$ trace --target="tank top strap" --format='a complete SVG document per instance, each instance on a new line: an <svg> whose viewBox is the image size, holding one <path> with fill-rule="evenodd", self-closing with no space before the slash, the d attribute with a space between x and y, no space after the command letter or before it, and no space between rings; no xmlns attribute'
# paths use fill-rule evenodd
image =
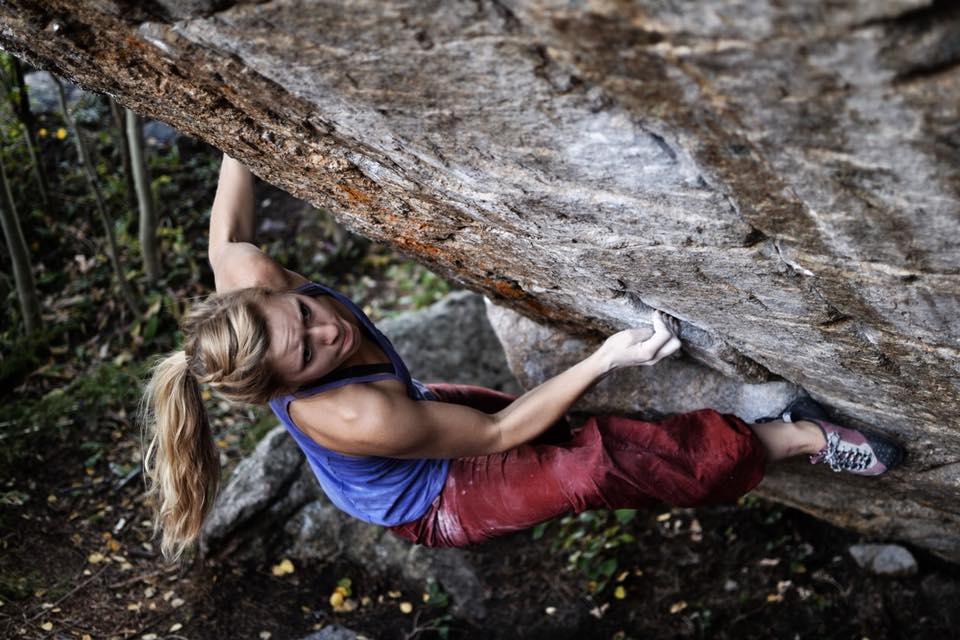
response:
<svg viewBox="0 0 960 640"><path fill-rule="evenodd" d="M292 395L297 398L305 397L319 392L357 382L369 382L388 379L398 379L403 381L411 398L416 399L421 395L402 359L386 336L380 332L366 314L349 298L335 290L319 283L309 281L295 288L295 292L311 296L330 295L351 311L360 323L361 327L380 347L390 360L390 364L363 365L333 372L321 379L304 386Z"/></svg>

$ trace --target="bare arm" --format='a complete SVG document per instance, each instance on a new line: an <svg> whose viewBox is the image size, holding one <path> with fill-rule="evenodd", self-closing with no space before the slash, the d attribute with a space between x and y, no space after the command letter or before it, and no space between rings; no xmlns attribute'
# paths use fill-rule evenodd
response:
<svg viewBox="0 0 960 640"><path fill-rule="evenodd" d="M208 258L214 272L217 291L221 292L253 286L263 286L278 290L290 289L305 281L303 277L282 267L253 244L255 223L253 180L252 174L244 165L225 154L223 158L217 190L212 209L209 235Z"/></svg>
<svg viewBox="0 0 960 640"><path fill-rule="evenodd" d="M375 455L399 458L450 458L491 454L508 450L534 438L559 419L580 396L602 377L614 369L626 366L651 365L677 350L680 344L675 335L675 328L655 319L655 331L651 337L649 330L628 330L611 336L600 349L584 360L528 392L496 414L487 414L465 406L441 402L417 401L367 385L360 385L352 406L341 408L334 417L335 429L323 428L319 423L331 424L330 409L304 403L292 415L296 423L307 426L312 436L322 445L340 452L356 455Z"/></svg>

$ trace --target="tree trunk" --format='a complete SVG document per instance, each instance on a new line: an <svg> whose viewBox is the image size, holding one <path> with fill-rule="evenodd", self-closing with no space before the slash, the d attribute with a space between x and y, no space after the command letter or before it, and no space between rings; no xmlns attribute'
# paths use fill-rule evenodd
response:
<svg viewBox="0 0 960 640"><path fill-rule="evenodd" d="M10 255L19 299L23 315L24 324L27 334L33 333L42 327L41 312L28 250L19 221L15 203L10 189L2 156L0 156L0 180L5 203L0 208L0 219Z"/></svg>
<svg viewBox="0 0 960 640"><path fill-rule="evenodd" d="M84 170L90 188L94 195L98 214L103 227L107 242L107 252L117 278L123 300L135 317L140 315L139 307L132 289L123 271L120 261L118 248L111 218L108 214L94 165L81 132L74 117L70 112L67 104L65 92L61 82L52 72L50 75L57 87L59 103L65 121L74 135L79 160Z"/></svg>
<svg viewBox="0 0 960 640"><path fill-rule="evenodd" d="M131 211L137 209L137 195L132 167L131 168L130 145L128 138L127 126L123 109L113 98L108 98L112 117L116 127L118 138L118 149L120 153L123 167L123 173L126 185L126 195L129 207Z"/></svg>
<svg viewBox="0 0 960 640"><path fill-rule="evenodd" d="M14 56L13 61L14 83L19 93L19 102L15 106L15 110L24 128L23 134L32 166L32 170L36 179L42 203L45 207L49 205L49 191L44 169L37 154L36 131L35 121L30 107L28 90L25 81L21 62Z"/></svg>
<svg viewBox="0 0 960 640"><path fill-rule="evenodd" d="M144 151L143 134L139 119L133 111L126 109L125 113L126 117L126 137L129 144L131 172L133 176L139 208L139 237L145 272L149 282L156 283L159 277L160 259L156 236L157 221L154 208L150 179Z"/></svg>

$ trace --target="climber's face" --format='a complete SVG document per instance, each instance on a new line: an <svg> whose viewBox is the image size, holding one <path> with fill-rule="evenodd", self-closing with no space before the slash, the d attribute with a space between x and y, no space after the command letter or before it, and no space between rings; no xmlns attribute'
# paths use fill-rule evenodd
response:
<svg viewBox="0 0 960 640"><path fill-rule="evenodd" d="M267 324L270 343L267 355L267 364L275 373L284 387L297 388L320 378L341 366L356 354L361 345L361 332L349 310L330 296L310 296L297 293L284 293L269 296L261 305Z"/></svg>

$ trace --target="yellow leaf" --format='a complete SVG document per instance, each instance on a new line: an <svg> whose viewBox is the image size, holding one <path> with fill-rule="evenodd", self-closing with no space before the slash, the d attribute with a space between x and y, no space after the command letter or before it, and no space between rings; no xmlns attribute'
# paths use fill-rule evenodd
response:
<svg viewBox="0 0 960 640"><path fill-rule="evenodd" d="M57 129L56 134L57 139L63 140L66 137L67 133L66 129L62 127L61 127Z"/></svg>
<svg viewBox="0 0 960 640"><path fill-rule="evenodd" d="M212 395L210 390L205 388L201 390L201 395L202 399L206 401L211 399Z"/></svg>
<svg viewBox="0 0 960 640"><path fill-rule="evenodd" d="M278 576L289 574L294 572L294 566L292 562L288 559L284 559L279 563L272 567L272 571L273 575Z"/></svg>
<svg viewBox="0 0 960 640"><path fill-rule="evenodd" d="M670 610L670 614L675 614L687 608L687 603L681 600L671 605Z"/></svg>
<svg viewBox="0 0 960 640"><path fill-rule="evenodd" d="M343 593L338 590L331 594L329 600L330 606L336 609L342 606L344 601L344 597Z"/></svg>
<svg viewBox="0 0 960 640"><path fill-rule="evenodd" d="M410 614L413 610L413 605L409 602L404 601L400 603L399 607L402 613L406 614Z"/></svg>
<svg viewBox="0 0 960 640"><path fill-rule="evenodd" d="M95 552L88 556L88 562L92 564L100 563L105 559L103 555Z"/></svg>
<svg viewBox="0 0 960 640"><path fill-rule="evenodd" d="M120 543L116 539L112 539L107 542L107 548L111 551L118 551L121 547Z"/></svg>
<svg viewBox="0 0 960 640"><path fill-rule="evenodd" d="M775 594L771 593L766 596L766 601L769 603L780 602L783 600L783 596L780 594Z"/></svg>
<svg viewBox="0 0 960 640"><path fill-rule="evenodd" d="M57 497L55 495L51 494L47 496L47 499L48 503L53 503L57 501Z"/></svg>
<svg viewBox="0 0 960 640"><path fill-rule="evenodd" d="M53 624L50 622L46 622L40 625L43 630L47 631L51 631L53 628Z"/></svg>
<svg viewBox="0 0 960 640"><path fill-rule="evenodd" d="M38 135L41 137L46 137L46 136L48 132L46 128L41 127L38 131Z"/></svg>
<svg viewBox="0 0 960 640"><path fill-rule="evenodd" d="M626 590L621 584L615 588L614 593L614 597L617 599L624 599L626 595Z"/></svg>

